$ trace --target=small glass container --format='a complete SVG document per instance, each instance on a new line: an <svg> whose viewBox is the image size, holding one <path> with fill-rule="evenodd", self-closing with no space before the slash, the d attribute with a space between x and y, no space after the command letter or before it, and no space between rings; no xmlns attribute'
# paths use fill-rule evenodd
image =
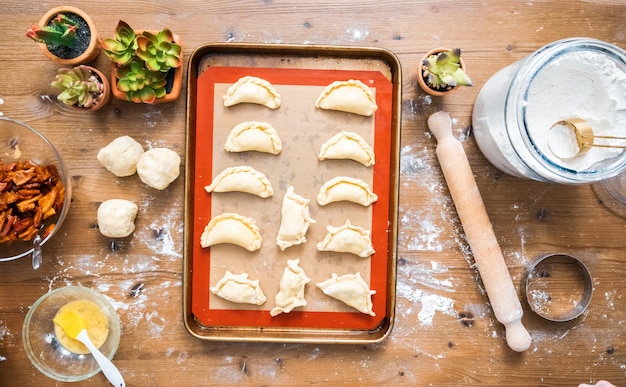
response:
<svg viewBox="0 0 626 387"><path fill-rule="evenodd" d="M22 339L27 357L36 368L45 375L53 379L64 382L74 382L87 379L100 372L101 368L91 354L76 354L64 348L56 338L53 320L59 309L71 301L84 300L90 301L98 305L109 321L109 333L106 340L99 349L107 358L112 359L118 348L121 335L120 320L113 306L105 296L94 290L80 286L65 286L49 292L41 296L29 309L24 321L22 331Z"/></svg>
<svg viewBox="0 0 626 387"><path fill-rule="evenodd" d="M41 166L50 165L56 167L64 187L63 205L61 211L47 219L41 228L40 235L47 226L52 224L56 225L49 234L42 237L37 248L42 247L54 236L61 226L69 211L72 191L71 176L60 154L50 141L41 133L27 124L7 117L0 117L0 159L5 166L15 162L30 160ZM33 241L24 241L19 239L10 242L0 243L0 262L12 260L32 255L36 248Z"/></svg>
<svg viewBox="0 0 626 387"><path fill-rule="evenodd" d="M549 129L559 121L578 118L586 121L592 126L595 135L622 137L626 136L626 51L614 45L598 40L586 38L569 38L550 43L528 56L502 69L491 77L479 92L473 111L473 129L478 146L487 159L496 167L510 175L547 182L567 184L591 183L611 178L626 170L626 149L593 146L590 150L572 158L562 159L551 151L548 137Z"/></svg>

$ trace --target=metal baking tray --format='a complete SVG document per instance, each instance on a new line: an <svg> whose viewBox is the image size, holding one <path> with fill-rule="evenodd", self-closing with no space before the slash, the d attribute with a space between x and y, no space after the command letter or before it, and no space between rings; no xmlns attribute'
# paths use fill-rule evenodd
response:
<svg viewBox="0 0 626 387"><path fill-rule="evenodd" d="M205 340L263 342L342 343L371 343L383 340L393 328L395 309L397 223L401 105L401 66L395 55L385 49L335 46L239 44L203 44L192 53L188 68L184 268L184 324L193 336ZM264 245L253 254L238 246L224 244L201 248L199 240L205 226L214 215L229 211L253 218L261 230ZM359 79L375 90L378 109L371 118L315 108L314 102L324 88L334 80ZM289 185L295 186L295 193L310 199L310 214L317 222L309 227L306 243L281 251L275 243L283 195ZM278 156L254 152L232 153L224 151L223 144L230 130L238 123L251 120L271 122L283 140L283 150ZM233 165L250 165L266 174L274 189L274 196L265 199L239 192L209 194L204 189L221 170ZM339 227L347 218L358 225L369 225L375 253L367 259L349 254L316 251L316 244L324 238L328 223ZM324 294L316 285L333 275L353 274L358 271L375 293L372 297L376 317L363 314ZM320 207L315 199L320 186L328 179L338 175L357 177L369 182L380 199L369 207L343 202ZM321 144L341 129L360 133L375 148L376 164L367 168L351 160L316 160ZM271 110L259 105L243 104L225 108L221 101L226 89L246 74L268 80L280 92L283 103L279 109ZM307 305L274 317L269 314L286 261L297 258L310 279L305 291ZM231 303L216 296L209 291L227 270L236 273L246 272L251 279L258 279L268 300L261 306Z"/></svg>

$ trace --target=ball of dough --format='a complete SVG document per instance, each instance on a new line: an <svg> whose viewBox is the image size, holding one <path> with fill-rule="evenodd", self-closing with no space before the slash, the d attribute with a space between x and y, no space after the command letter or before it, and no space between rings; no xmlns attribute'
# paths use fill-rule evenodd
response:
<svg viewBox="0 0 626 387"><path fill-rule="evenodd" d="M170 183L174 181L180 174L180 166L181 160L179 155L175 152L166 148L153 148L143 153L137 164L137 172L141 180L147 185L156 189L162 190L168 187Z"/></svg>
<svg viewBox="0 0 626 387"><path fill-rule="evenodd" d="M122 238L128 236L134 231L135 227L134 221L138 211L138 206L134 203L130 201L122 199L111 199L102 203L99 207L97 213L97 220L99 229L102 234L107 237L118 238Z"/></svg>
<svg viewBox="0 0 626 387"><path fill-rule="evenodd" d="M133 175L136 171L137 162L144 151L143 147L139 143L129 136L122 136L115 139L105 147L100 150L97 155L98 159L105 168L117 176L122 177Z"/></svg>

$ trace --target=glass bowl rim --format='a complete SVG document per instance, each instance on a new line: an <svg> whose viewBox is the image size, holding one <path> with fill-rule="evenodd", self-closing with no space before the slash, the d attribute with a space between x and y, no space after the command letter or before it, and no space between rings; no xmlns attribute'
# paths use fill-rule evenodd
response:
<svg viewBox="0 0 626 387"><path fill-rule="evenodd" d="M100 372L102 368L98 367L91 371L82 375L68 376L51 372L44 368L39 360L35 355L30 344L30 335L29 330L31 321L36 311L40 305L50 297L66 292L83 292L101 301L107 307L111 326L109 331L118 333L115 335L109 335L107 340L112 340L111 353L107 356L111 361L118 349L121 335L121 325L119 316L110 301L102 294L90 288L78 285L68 285L50 291L39 297L30 307L25 317L22 327L22 338L24 349L29 360L34 367L43 374L52 379L63 382L74 382L88 379Z"/></svg>
<svg viewBox="0 0 626 387"><path fill-rule="evenodd" d="M56 225L48 235L40 241L39 246L43 247L47 241L51 239L62 225L69 211L71 202L71 197L72 193L70 176L65 162L56 148L42 133L25 122L1 115L0 120L23 126L44 142L50 149L58 163L59 172L64 184L65 188L64 203L61 212L57 218ZM34 250L34 245L33 247L15 255L6 257L0 257L0 262L16 260L32 254Z"/></svg>

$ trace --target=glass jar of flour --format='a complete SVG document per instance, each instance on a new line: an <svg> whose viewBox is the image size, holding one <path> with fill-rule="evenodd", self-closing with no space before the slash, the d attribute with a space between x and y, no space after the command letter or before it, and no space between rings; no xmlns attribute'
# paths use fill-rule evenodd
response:
<svg viewBox="0 0 626 387"><path fill-rule="evenodd" d="M595 136L626 137L626 51L614 45L597 40L585 38L571 38L557 41L547 45L530 55L504 68L490 78L479 92L473 111L473 128L476 140L482 152L493 165L510 175L542 181L569 184L589 183L610 178L626 170L626 142L612 139L590 139L597 144L579 152L563 157L563 149L577 145L574 126L570 133L560 123L583 121L591 127ZM596 145L609 145L618 147L601 147ZM552 131L555 125L559 127L559 131Z"/></svg>

